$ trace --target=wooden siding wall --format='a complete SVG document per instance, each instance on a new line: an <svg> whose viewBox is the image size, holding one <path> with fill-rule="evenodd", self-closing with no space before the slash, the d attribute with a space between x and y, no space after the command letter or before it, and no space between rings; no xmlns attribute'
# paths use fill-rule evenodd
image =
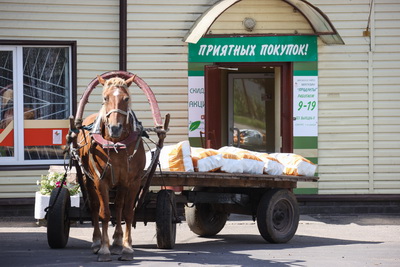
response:
<svg viewBox="0 0 400 267"><path fill-rule="evenodd" d="M171 115L170 132L166 139L166 144L179 142L188 138L188 99L187 95L188 85L188 58L187 44L181 40L192 26L195 20L216 1L198 0L193 0L189 2L181 0L164 1L158 0L138 0L136 1L128 1L128 69L142 77L150 86L156 95L163 117L168 111ZM148 105L147 101L142 93L135 89L133 103L138 116L146 127L153 127L151 115L148 111Z"/></svg>
<svg viewBox="0 0 400 267"><path fill-rule="evenodd" d="M310 1L327 14L343 38L346 45L342 46L319 46L319 173L321 177L319 193L372 193L383 194L400 193L400 38L400 2L396 0L373 1L371 20L371 37L363 37L363 32L367 26L371 0L348 1L344 0L335 1L330 4L322 0Z"/></svg>
<svg viewBox="0 0 400 267"><path fill-rule="evenodd" d="M240 2L239 2L221 14L212 26L210 27L209 34L272 34L276 33L281 34L294 34L298 33L303 34L308 34L313 33L312 28L304 17L291 6L279 0L270 0L266 1L254 0L245 0ZM247 31L243 25L243 20L247 17L252 18L256 21L256 25L253 31Z"/></svg>

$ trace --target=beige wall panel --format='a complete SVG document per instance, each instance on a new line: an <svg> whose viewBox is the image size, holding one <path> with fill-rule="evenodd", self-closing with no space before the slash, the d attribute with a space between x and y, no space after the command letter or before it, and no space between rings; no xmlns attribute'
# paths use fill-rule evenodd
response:
<svg viewBox="0 0 400 267"><path fill-rule="evenodd" d="M387 173L380 173L379 176L375 177L375 182L378 181L398 181L398 177L391 175L393 174Z"/></svg>
<svg viewBox="0 0 400 267"><path fill-rule="evenodd" d="M166 2L153 0L154 1L142 1L128 2L128 69L145 79L156 95L162 115L171 113L170 131L166 140L168 144L188 139L187 122L187 76L188 72L187 55L187 44L181 40L195 21L214 1L191 1L189 6L185 1L171 1ZM134 102L134 109L138 110L137 115L141 120L141 116L146 117L146 122L153 123L149 117L147 99L138 97Z"/></svg>
<svg viewBox="0 0 400 267"><path fill-rule="evenodd" d="M337 190L342 191L340 190L346 191L361 192L365 192L365 190L368 190L369 186L368 181L341 181L339 182L328 182L320 184L319 185L320 190Z"/></svg>
<svg viewBox="0 0 400 267"><path fill-rule="evenodd" d="M343 148L337 148L329 150L331 148L327 147L329 148L325 148L322 150L318 151L318 155L319 159L324 158L324 160L329 160L332 158L338 158L342 157L342 158L346 157L346 159L353 157L368 157L368 151L367 147L358 149L352 148L351 150Z"/></svg>
<svg viewBox="0 0 400 267"><path fill-rule="evenodd" d="M375 4L372 24L373 30L372 39L374 43L373 52L369 57L370 45L370 39L362 36L362 32L365 28L367 23L370 1L338 1L326 5L326 1L310 1L327 14L345 41L346 46L319 46L319 63L320 91L327 94L320 94L319 131L319 172L321 176L320 193L399 193L400 186L396 183L389 183L391 190L382 189L373 180L377 179L398 180L398 171L395 167L391 167L390 163L400 162L398 149L394 143L396 139L393 135L399 130L399 110L398 91L398 73L400 68L399 59L400 36L399 32L399 2L391 1L380 2ZM331 147L342 147L343 150L335 151L335 155L345 158L350 154L349 163L355 162L359 163L366 159L364 171L360 170L369 184L364 190L349 191L344 183L341 187L340 183L327 185L325 181L333 182L340 179L330 172L331 165L325 159L332 151ZM350 134L346 129L340 128L339 124L347 125L341 120L334 126L331 118L339 112L344 118L348 114L354 119L346 121L363 121L367 126L349 127L355 130L352 140L359 135L365 136L358 142L344 142L339 140L350 138ZM343 101L346 96L351 96L354 106L345 104L341 107L333 103ZM335 91L341 93L350 90L355 94L341 94L329 99L330 93L333 97ZM347 170L338 167L337 171L342 174ZM347 75L340 71L336 72L336 68L348 71ZM354 165L352 172L360 168L360 165ZM369 91L375 92L372 95L374 102L370 102L371 98ZM353 102L358 94L360 101ZM357 80L350 77L353 75L358 76ZM389 163L387 157L393 157ZM344 134L343 138L339 139L339 135ZM329 71L332 67L335 72ZM334 131L338 133L333 136ZM348 144L347 148L342 146Z"/></svg>
<svg viewBox="0 0 400 267"><path fill-rule="evenodd" d="M37 181L41 179L41 175L47 174L47 170L40 171L32 170L27 171L0 171L0 198L34 197L35 191L39 190L38 189Z"/></svg>
<svg viewBox="0 0 400 267"><path fill-rule="evenodd" d="M366 173L330 173L329 175L329 179L327 176L324 181L327 182L331 182L335 181L337 182L346 181L344 182L353 181L366 181L365 174Z"/></svg>
<svg viewBox="0 0 400 267"><path fill-rule="evenodd" d="M363 101L368 100L368 94L365 92L355 92L357 93L349 92L335 92L337 91L330 93L322 93L318 96L320 101L333 101L337 102L348 101Z"/></svg>
<svg viewBox="0 0 400 267"><path fill-rule="evenodd" d="M400 53L374 53L373 57L374 63L379 64L385 64L388 60L389 64L391 61L400 61Z"/></svg>
<svg viewBox="0 0 400 267"><path fill-rule="evenodd" d="M346 117L363 117L367 116L367 111L363 109L353 109L351 113L346 110L325 110L319 111L319 115L327 118L330 117L341 117L339 118Z"/></svg>
<svg viewBox="0 0 400 267"><path fill-rule="evenodd" d="M279 0L265 1L248 1L239 2L221 14L210 28L210 33L215 34L249 34L250 32L245 29L242 22L246 17L252 18L256 21L256 25L251 34L268 33L288 33L288 34L297 32L302 33L312 33L312 30L308 23L299 12L295 12L291 6Z"/></svg>
<svg viewBox="0 0 400 267"><path fill-rule="evenodd" d="M400 135L395 134L391 133L375 133L374 138L377 143L380 141L400 141ZM394 147L400 146L400 144L394 143Z"/></svg>
<svg viewBox="0 0 400 267"><path fill-rule="evenodd" d="M328 109L350 110L355 109L363 109L367 108L368 104L366 101L349 101L338 103L340 102L330 101L332 102L326 101L320 101L319 106L321 110Z"/></svg>
<svg viewBox="0 0 400 267"><path fill-rule="evenodd" d="M400 143L399 145L398 140L394 140L394 141L389 139L389 140L380 141L375 141L374 144L374 148L378 150L379 152L379 149L386 149L387 153L389 153L393 150L391 149L396 149L400 148ZM383 153L381 150L380 152L381 156ZM394 135L396 134L391 134ZM396 138L391 138L394 139Z"/></svg>
<svg viewBox="0 0 400 267"><path fill-rule="evenodd" d="M359 141L367 141L369 136L368 135L367 133L330 133L332 134L327 133L319 137L319 141L324 142L337 141L341 141L345 140L350 141L348 140Z"/></svg>
<svg viewBox="0 0 400 267"><path fill-rule="evenodd" d="M375 163L377 164L384 165L391 165L395 166L394 168L398 170L400 173L400 161L395 157L387 155L383 155L385 156L378 157L375 159Z"/></svg>
<svg viewBox="0 0 400 267"><path fill-rule="evenodd" d="M321 151L325 149L331 150L343 149L343 155L345 156L347 155L346 148L347 150L360 149L367 149L368 147L368 142L366 141L345 141L347 140L341 141L331 140L331 144L325 144L325 142L321 141L321 145L319 148L320 152ZM321 160L322 160L323 163L323 159L321 159L319 159L319 164ZM329 151L325 151L325 153L329 153Z"/></svg>
<svg viewBox="0 0 400 267"><path fill-rule="evenodd" d="M133 54L128 56L128 61L132 61L133 62L137 61L138 62L157 62L159 61L159 57L156 55L150 54ZM185 54L176 55L174 54L163 55L164 62L173 62L178 61L178 62L182 61L187 60L187 55Z"/></svg>
<svg viewBox="0 0 400 267"><path fill-rule="evenodd" d="M327 166L335 166L354 165L359 165L368 164L368 158L366 154L364 157L354 157L348 156L342 157L344 156L339 157L321 158L320 157L318 163Z"/></svg>
<svg viewBox="0 0 400 267"><path fill-rule="evenodd" d="M321 123L319 123L319 125L324 126L335 125L339 125L345 127L359 125L367 125L368 123L368 119L364 117L348 117L344 118L342 117L338 117L336 118L328 118Z"/></svg>

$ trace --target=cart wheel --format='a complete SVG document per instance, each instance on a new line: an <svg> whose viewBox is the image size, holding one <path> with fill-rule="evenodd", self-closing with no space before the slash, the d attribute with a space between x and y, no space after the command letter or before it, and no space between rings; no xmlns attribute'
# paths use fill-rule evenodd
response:
<svg viewBox="0 0 400 267"><path fill-rule="evenodd" d="M176 206L175 195L173 191L169 190L162 190L157 193L156 214L156 227L157 247L163 249L171 249L174 247L176 238L176 221L174 212L176 211Z"/></svg>
<svg viewBox="0 0 400 267"><path fill-rule="evenodd" d="M207 203L198 203L191 207L185 207L185 211L186 219L188 225L191 231L202 237L208 237L213 236L219 233L223 228L228 218L228 214L217 209L216 209L214 205Z"/></svg>
<svg viewBox="0 0 400 267"><path fill-rule="evenodd" d="M285 243L292 239L297 229L299 221L299 213L297 201L293 193L285 189L274 189L265 193L260 200L257 211L257 225L260 233L265 240L271 243Z"/></svg>
<svg viewBox="0 0 400 267"><path fill-rule="evenodd" d="M51 248L64 248L68 241L70 228L69 211L71 205L70 202L70 196L69 192L66 188L62 188L57 199L57 200L54 204L59 188L56 188L52 190L49 203L53 204L53 208L48 210L47 217L47 237L48 243Z"/></svg>

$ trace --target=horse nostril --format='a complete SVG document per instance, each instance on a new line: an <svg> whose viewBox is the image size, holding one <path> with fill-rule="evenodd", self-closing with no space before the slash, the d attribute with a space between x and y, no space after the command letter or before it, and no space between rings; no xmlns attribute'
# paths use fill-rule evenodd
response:
<svg viewBox="0 0 400 267"><path fill-rule="evenodd" d="M122 129L122 124L118 123L117 125L111 125L109 126L110 134L113 137L119 137L121 133Z"/></svg>

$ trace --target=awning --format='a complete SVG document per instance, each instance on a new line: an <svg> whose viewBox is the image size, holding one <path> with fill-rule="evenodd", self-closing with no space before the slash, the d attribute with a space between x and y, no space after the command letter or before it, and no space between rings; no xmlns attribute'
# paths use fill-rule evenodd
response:
<svg viewBox="0 0 400 267"><path fill-rule="evenodd" d="M304 16L310 24L313 29L315 34L319 36L324 43L329 44L344 44L342 39L327 16L321 10L304 0L281 0L292 6ZM193 43L197 43L201 37L205 35L216 19L226 10L241 0L221 0L212 6L199 17L183 39L184 42Z"/></svg>

